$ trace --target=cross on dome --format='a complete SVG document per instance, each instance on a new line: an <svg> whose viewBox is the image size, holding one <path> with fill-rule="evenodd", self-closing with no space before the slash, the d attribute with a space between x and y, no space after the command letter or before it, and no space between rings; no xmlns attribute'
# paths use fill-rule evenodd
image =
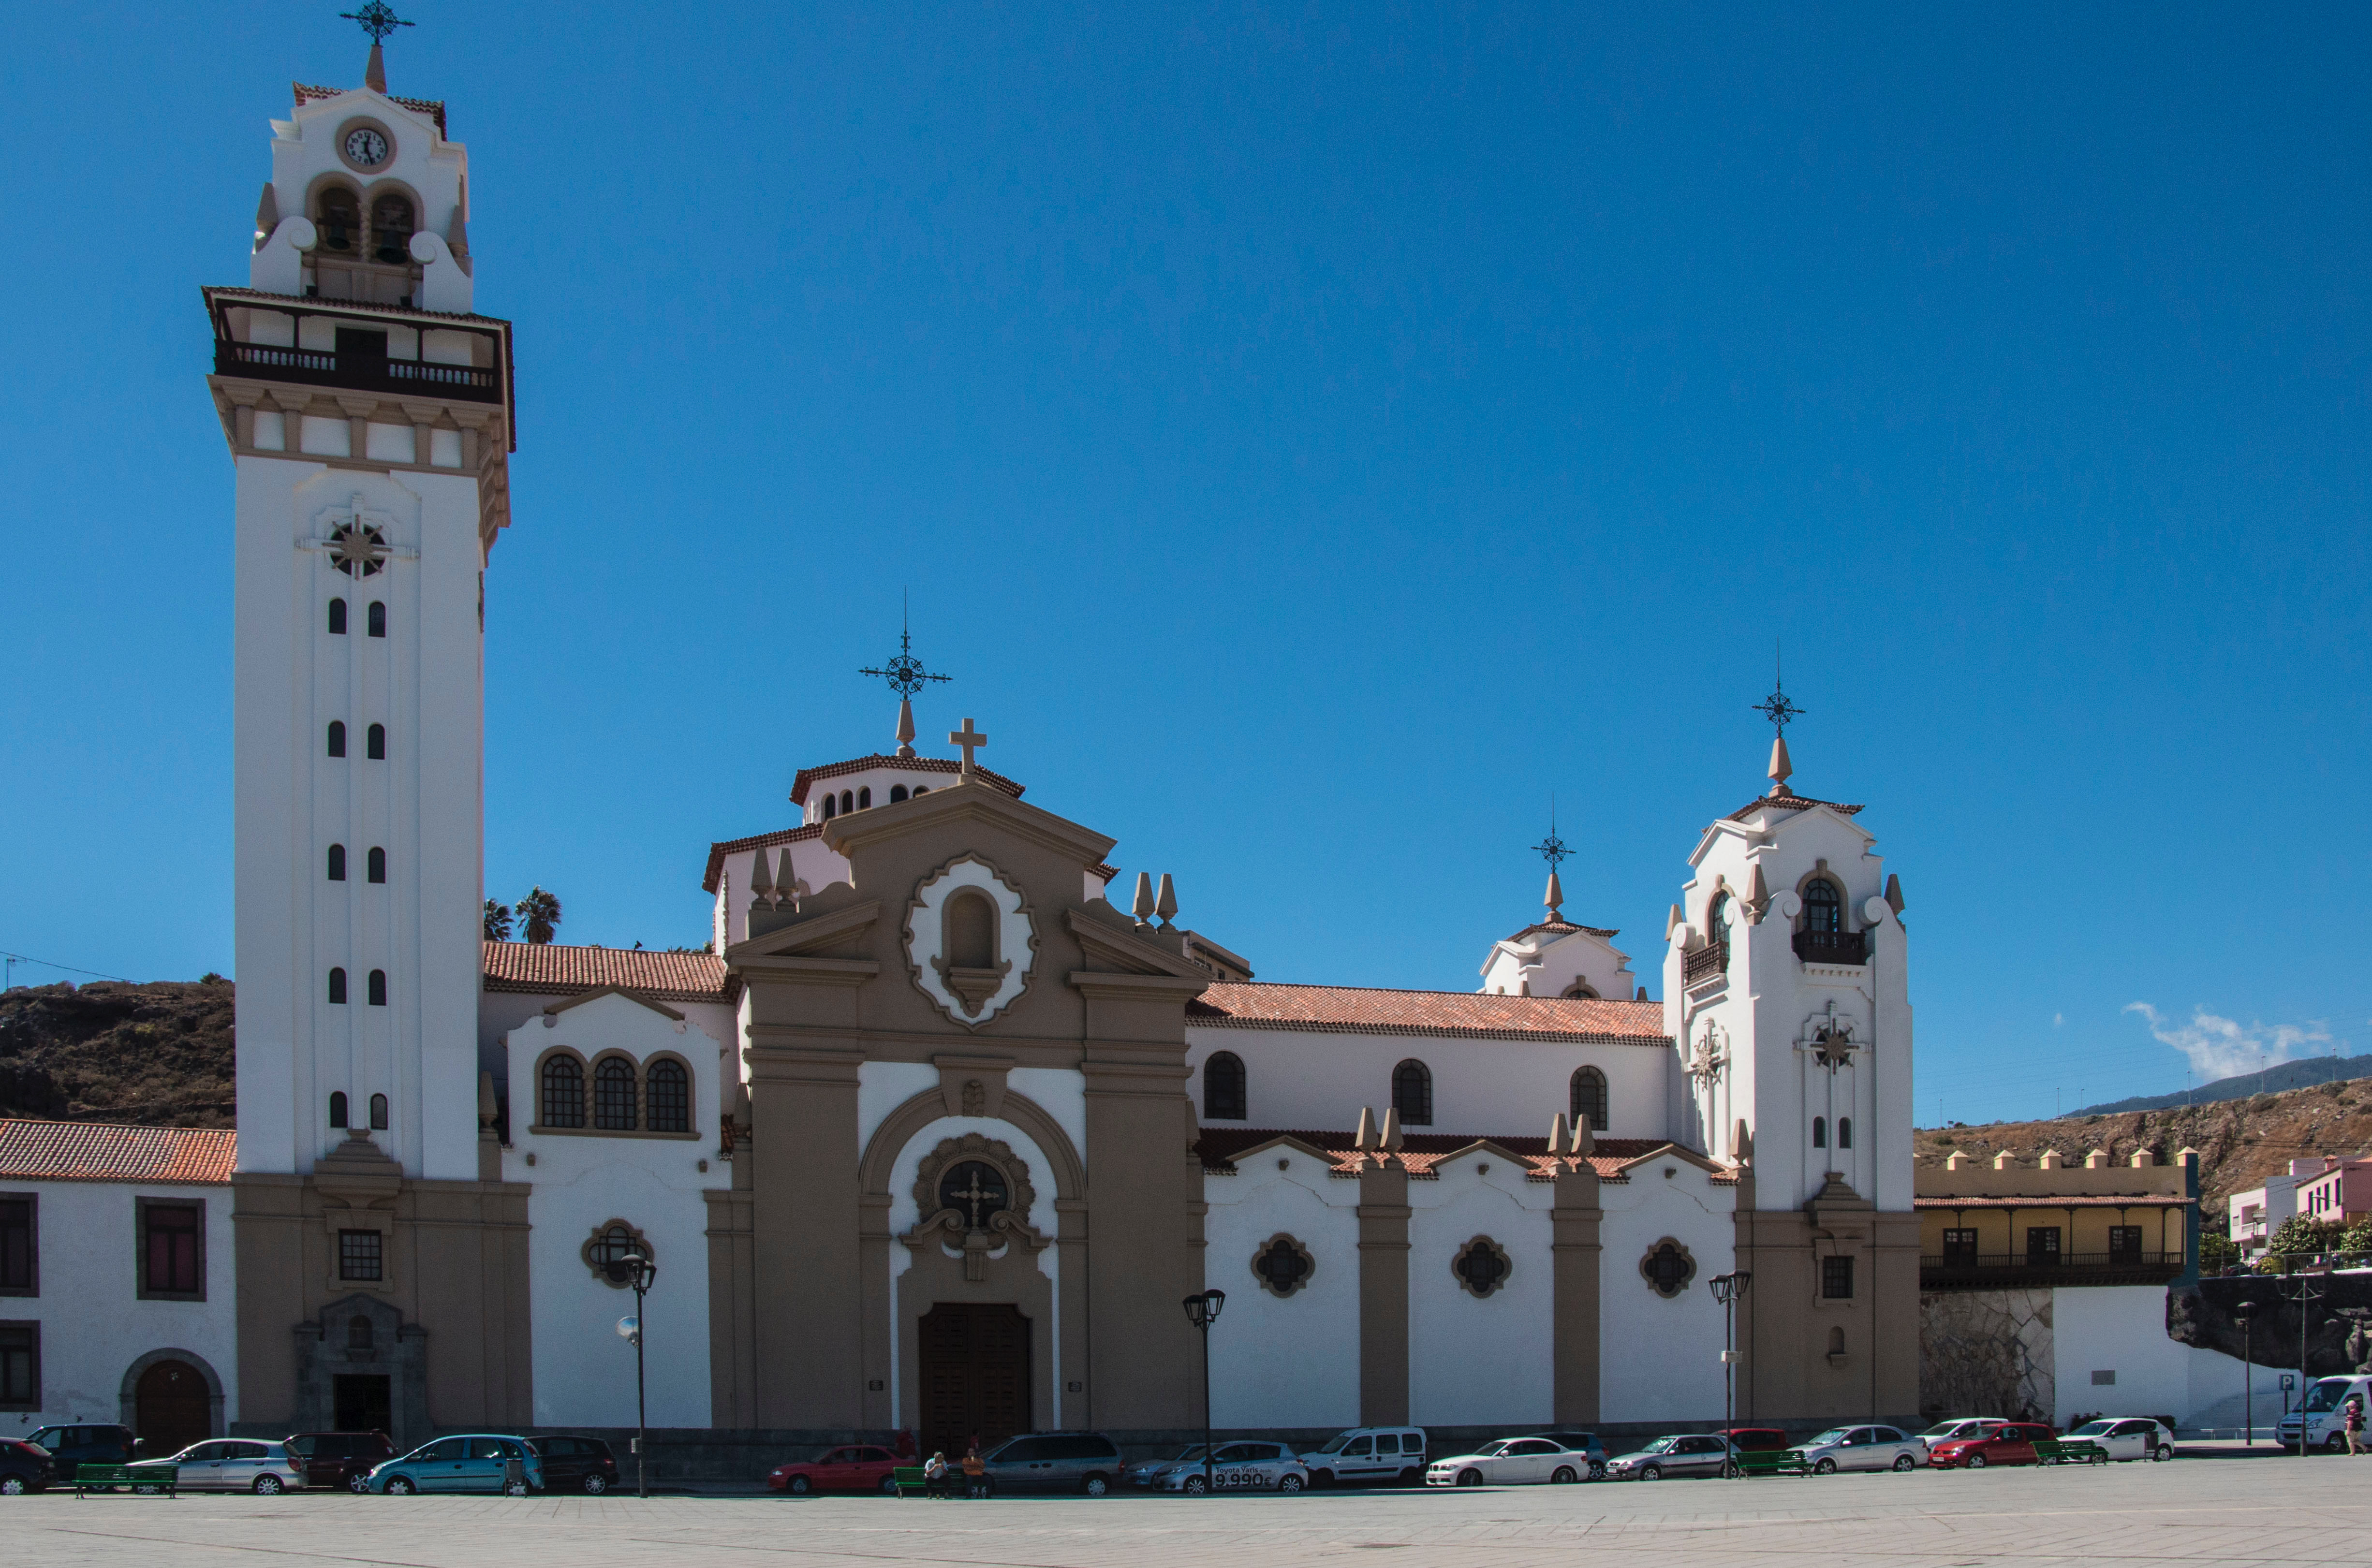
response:
<svg viewBox="0 0 2372 1568"><path fill-rule="evenodd" d="M967 782L971 779L975 767L973 753L976 749L984 748L989 738L986 735L976 731L971 717L966 716L961 730L949 732L948 741L962 752L959 779Z"/></svg>

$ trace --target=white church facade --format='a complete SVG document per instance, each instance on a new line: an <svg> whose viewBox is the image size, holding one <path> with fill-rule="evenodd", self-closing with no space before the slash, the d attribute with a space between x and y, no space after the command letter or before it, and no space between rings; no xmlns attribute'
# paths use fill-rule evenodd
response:
<svg viewBox="0 0 2372 1568"><path fill-rule="evenodd" d="M498 558L514 432L510 324L474 313L468 158L437 104L389 96L374 52L370 86L304 89L274 134L247 285L205 291L215 338L211 389L236 470L238 1139L230 1194L236 1284L235 1424L256 1433L385 1423L405 1442L436 1430L633 1424L615 1320L634 1307L603 1265L631 1249L657 1265L646 1314L652 1425L678 1429L920 1435L926 1444L1076 1427L1142 1441L1202 1426L1201 1349L1180 1298L1219 1287L1209 1419L1223 1430L1301 1431L1403 1422L1449 1429L1713 1423L1724 1411L1724 1316L1706 1283L1742 1271L1734 1385L1740 1421L1910 1420L1917 1406L1918 1237L1912 1201L1912 1025L1901 898L1855 807L1792 794L1784 743L1763 793L1689 845L1653 1002L1606 931L1548 916L1494 943L1471 993L1267 983L1216 938L1178 926L1168 884L1107 898L1114 842L978 763L969 718L943 758L908 745L802 771L782 822L708 848L712 952L666 953L482 942L484 575Z"/></svg>

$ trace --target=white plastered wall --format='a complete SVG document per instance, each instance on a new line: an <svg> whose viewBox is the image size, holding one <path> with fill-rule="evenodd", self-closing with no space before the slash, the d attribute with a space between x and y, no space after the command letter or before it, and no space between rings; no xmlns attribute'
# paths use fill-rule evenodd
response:
<svg viewBox="0 0 2372 1568"><path fill-rule="evenodd" d="M1289 1146L1242 1156L1234 1174L1205 1174L1205 1286L1225 1290L1227 1303L1213 1332L1212 1422L1223 1430L1355 1425L1359 1412L1359 1293L1355 1179L1332 1176L1326 1162ZM1307 1246L1316 1267L1306 1283L1289 1297L1276 1297L1265 1288L1250 1266L1261 1248L1281 1233Z"/></svg>
<svg viewBox="0 0 2372 1568"><path fill-rule="evenodd" d="M1410 1416L1417 1425L1548 1424L1553 1417L1553 1286L1551 1219L1554 1185L1528 1179L1526 1167L1483 1150L1436 1163L1432 1179L1410 1180ZM1463 1246L1478 1236L1489 1237L1506 1251L1512 1269L1503 1284L1487 1297L1474 1297L1453 1274L1451 1264Z"/></svg>
<svg viewBox="0 0 2372 1568"><path fill-rule="evenodd" d="M1688 1160L1661 1156L1630 1167L1627 1180L1601 1182L1600 1417L1608 1423L1685 1422L1715 1424L1723 1410L1723 1312L1703 1282L1733 1269L1736 1186L1715 1182L1710 1174ZM1689 1249L1697 1272L1679 1296L1668 1299L1650 1288L1638 1265L1653 1245L1669 1236Z"/></svg>
<svg viewBox="0 0 2372 1568"><path fill-rule="evenodd" d="M2260 1429L2271 1429L2283 1409L2280 1365L2244 1366L2238 1358L2172 1340L2166 1331L2167 1288L2157 1285L2061 1287L2052 1291L2055 1422L2064 1428L2078 1413L2173 1417L2180 1423L2238 1428L2243 1420L2243 1387L2253 1388L2256 1397L2252 1417ZM2112 1372L2113 1385L2096 1384L2094 1374Z"/></svg>

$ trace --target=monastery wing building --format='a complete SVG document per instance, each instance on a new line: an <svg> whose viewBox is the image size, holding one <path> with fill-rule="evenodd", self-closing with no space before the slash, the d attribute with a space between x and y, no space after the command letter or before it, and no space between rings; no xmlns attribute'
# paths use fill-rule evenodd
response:
<svg viewBox="0 0 2372 1568"><path fill-rule="evenodd" d="M1108 899L1114 842L978 763L969 718L947 758L900 749L803 770L781 825L709 847L714 950L684 954L481 942L483 577L509 514L511 326L474 312L468 160L439 104L389 96L375 51L366 87L303 88L273 134L247 285L208 289L215 403L236 467L238 1033L235 1426L257 1433L384 1424L407 1444L436 1430L634 1424L614 1324L634 1303L609 1265L633 1252L657 1265L645 1318L651 1425L847 1436L912 1429L928 1448L1022 1431L1091 1428L1143 1443L1203 1425L1202 1350L1180 1299L1216 1287L1209 1418L1222 1430L1307 1433L1364 1423L1461 1430L1714 1425L1725 1410L1725 1316L1707 1282L1750 1272L1736 1320L1735 1408L1755 1423L1913 1418L1919 1267L1911 1161L1912 1032L1900 901L1855 807L1791 794L1784 744L1767 793L1703 831L1670 922L1657 1003L1603 931L1549 914L1488 947L1473 993L1267 983L1221 941L1179 925L1169 888Z"/></svg>

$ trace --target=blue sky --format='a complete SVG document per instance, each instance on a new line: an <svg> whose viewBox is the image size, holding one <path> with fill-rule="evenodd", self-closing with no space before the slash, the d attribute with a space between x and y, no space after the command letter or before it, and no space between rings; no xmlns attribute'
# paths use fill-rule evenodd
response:
<svg viewBox="0 0 2372 1568"><path fill-rule="evenodd" d="M443 99L471 158L480 308L517 321L521 442L488 586L490 891L558 890L565 940L700 942L706 843L785 824L795 768L890 745L893 703L854 671L893 652L906 591L919 654L959 678L921 705L926 739L972 714L1032 800L1117 836L1120 865L1176 875L1183 915L1276 979L1469 989L1489 943L1534 917L1552 791L1573 916L1613 926L1657 993L1663 919L1702 826L1761 788L1773 639L1785 638L1800 791L1858 802L1910 898L1921 1121L2034 1115L2299 1053L2372 1050L2372 979L2361 958L2366 691L2367 14L2360 8L1700 6L1595 17L1574 6L526 6L415 0L389 55L392 91ZM206 395L202 283L244 283L249 223L290 81L358 82L366 45L330 1L254 0L168 21L91 6L13 6L0 23L17 225L0 378L7 613L0 619L0 947L135 979L231 970L229 467Z"/></svg>

